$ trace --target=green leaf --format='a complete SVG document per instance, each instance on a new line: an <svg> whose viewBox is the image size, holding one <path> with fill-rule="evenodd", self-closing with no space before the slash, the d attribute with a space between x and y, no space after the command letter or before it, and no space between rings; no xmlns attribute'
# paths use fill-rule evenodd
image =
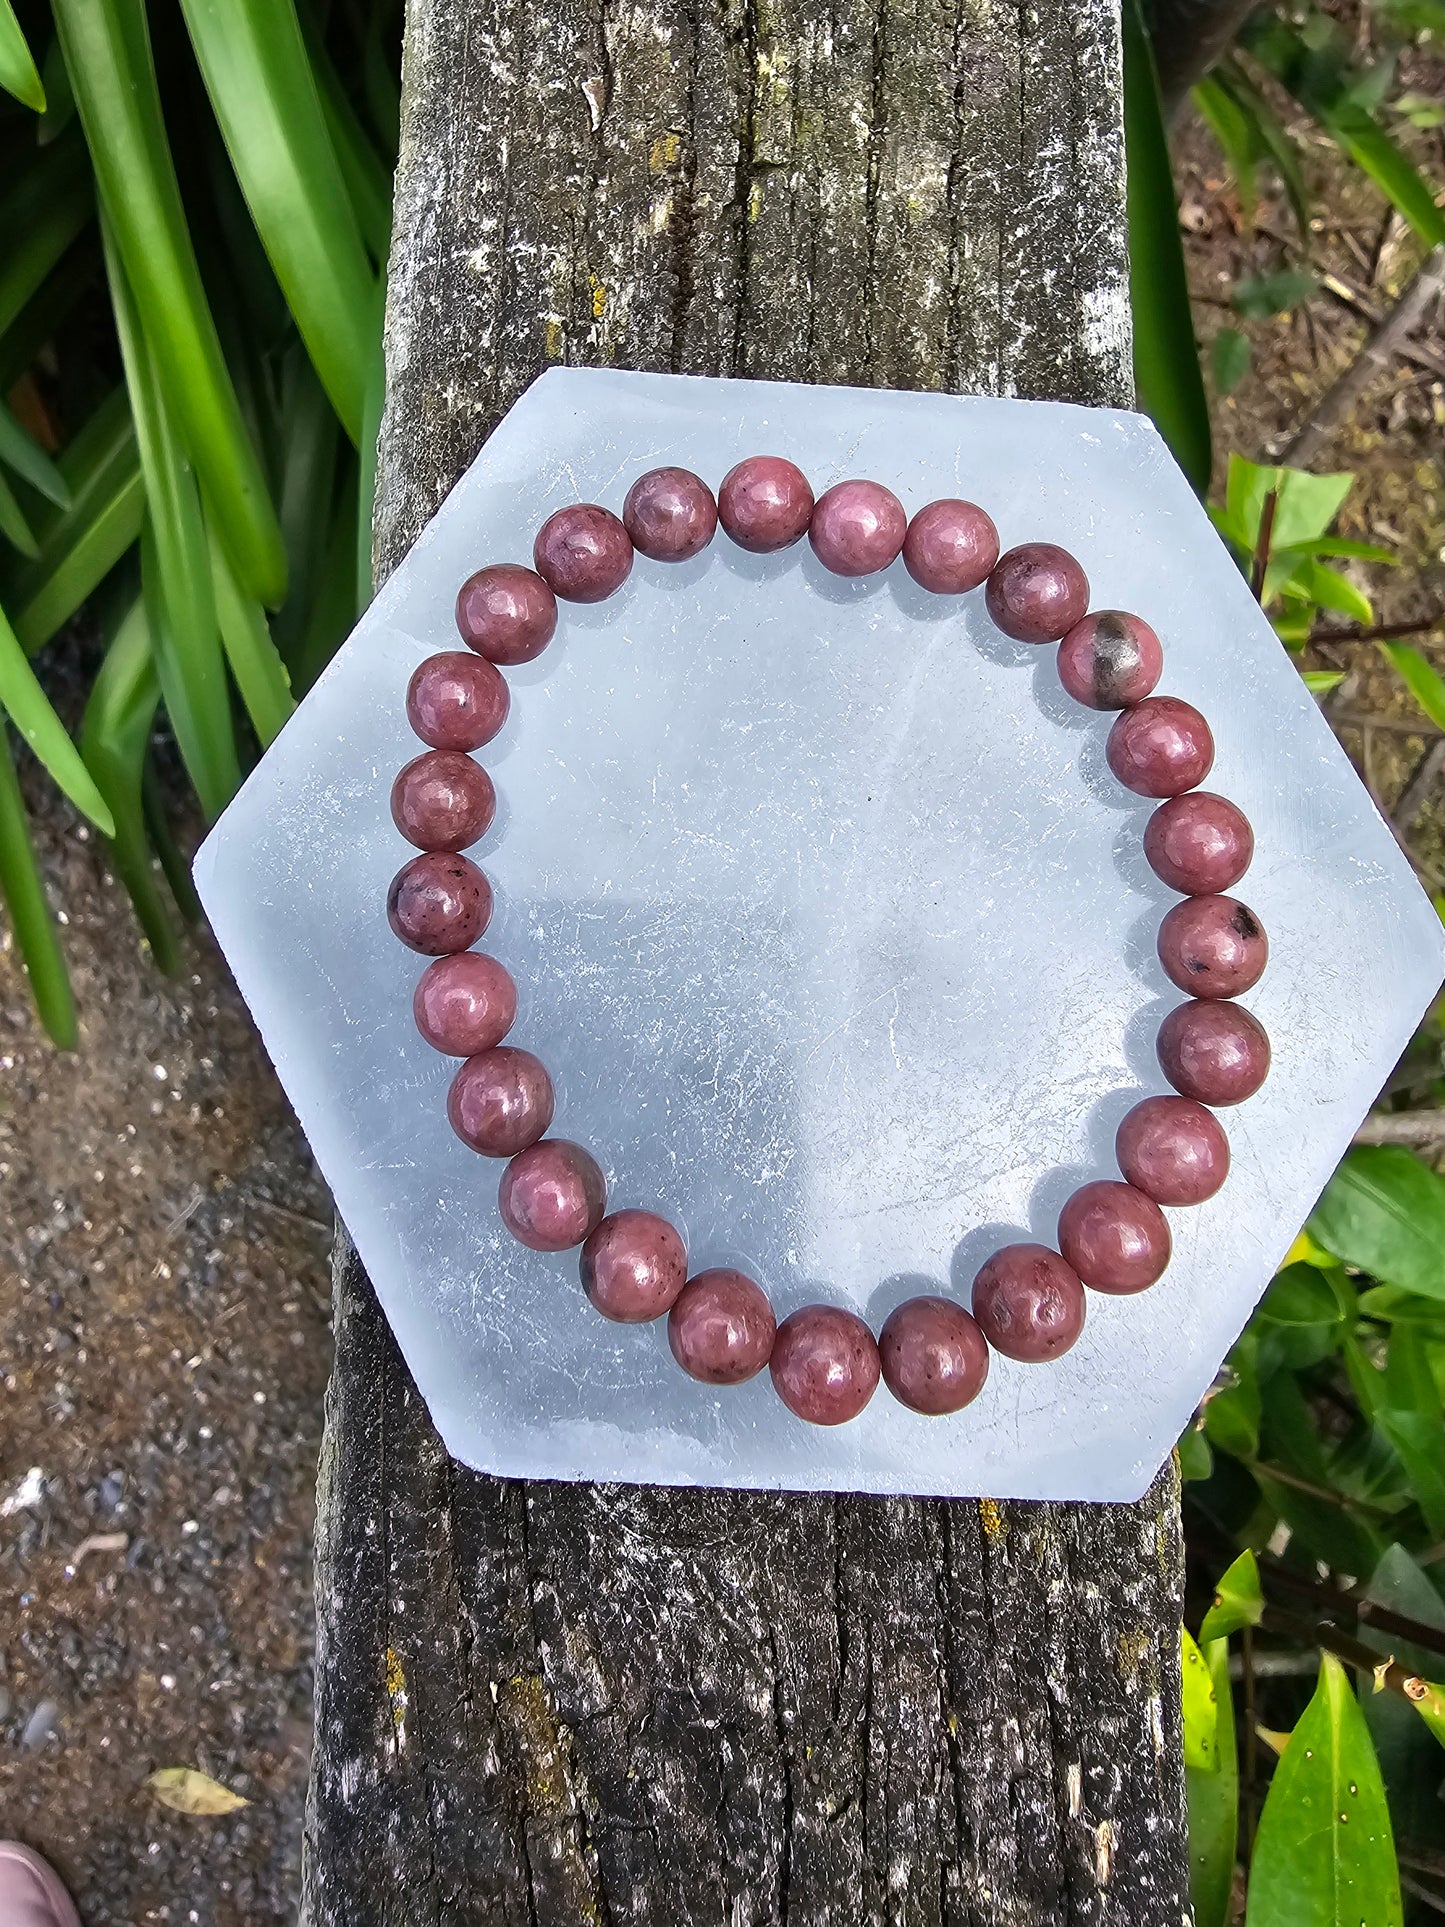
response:
<svg viewBox="0 0 1445 1927"><path fill-rule="evenodd" d="M1302 673L1301 679L1308 690L1315 696L1325 695L1337 687L1344 679L1345 671L1321 671L1307 670Z"/></svg>
<svg viewBox="0 0 1445 1927"><path fill-rule="evenodd" d="M94 213L94 196L83 144L77 136L58 140L27 166L8 193L0 194L0 234L6 238L0 253L0 334L4 333L39 289Z"/></svg>
<svg viewBox="0 0 1445 1927"><path fill-rule="evenodd" d="M1237 1849L1238 1811L1238 1762L1226 1639L1219 1638L1203 1646L1203 1660L1208 1669L1215 1697L1215 1769L1191 1768L1188 1763L1188 1713L1186 1701L1186 1782L1188 1805L1190 1884L1196 1927L1225 1927L1228 1917Z"/></svg>
<svg viewBox="0 0 1445 1927"><path fill-rule="evenodd" d="M62 472L34 441L7 407L0 400L0 463L8 467L53 504L62 509L70 505L70 492Z"/></svg>
<svg viewBox="0 0 1445 1927"><path fill-rule="evenodd" d="M246 598L237 587L221 546L212 537L210 551L216 607L222 641L230 667L262 747L268 747L295 709L286 670L273 643L263 607L253 598Z"/></svg>
<svg viewBox="0 0 1445 1927"><path fill-rule="evenodd" d="M1407 91L1399 95L1393 103L1393 111L1400 115L1416 128L1428 131L1445 125L1445 105L1429 95Z"/></svg>
<svg viewBox="0 0 1445 1927"><path fill-rule="evenodd" d="M1385 1410L1378 1414L1376 1423L1398 1455L1409 1481L1410 1488L1433 1538L1445 1537L1445 1436L1438 1416L1428 1417L1417 1411Z"/></svg>
<svg viewBox="0 0 1445 1927"><path fill-rule="evenodd" d="M1259 276L1246 277L1237 283L1231 297L1234 305L1245 318L1260 320L1290 311L1318 292L1319 282L1313 274L1297 270L1281 270Z"/></svg>
<svg viewBox="0 0 1445 1927"><path fill-rule="evenodd" d="M1381 652L1400 676L1426 715L1441 728L1445 728L1445 680L1417 648L1407 643L1386 641L1379 644Z"/></svg>
<svg viewBox="0 0 1445 1927"><path fill-rule="evenodd" d="M1236 1382L1210 1395L1204 1407L1205 1430L1210 1441L1217 1448L1243 1459L1252 1459L1258 1452L1261 1398L1253 1363L1253 1335L1247 1331L1230 1356L1229 1362Z"/></svg>
<svg viewBox="0 0 1445 1927"><path fill-rule="evenodd" d="M13 492L0 474L0 534L23 556L32 560L39 552L39 545Z"/></svg>
<svg viewBox="0 0 1445 1927"><path fill-rule="evenodd" d="M9 622L0 610L0 705L56 784L87 817L108 836L113 830L111 814L69 735L43 691Z"/></svg>
<svg viewBox="0 0 1445 1927"><path fill-rule="evenodd" d="M1297 566L1290 577L1290 586L1320 608L1344 615L1363 625L1369 625L1374 619L1373 607L1368 597L1340 572L1311 559Z"/></svg>
<svg viewBox="0 0 1445 1927"><path fill-rule="evenodd" d="M61 1049L73 1049L77 1040L76 1016L66 967L29 836L27 820L10 749L7 729L0 723L0 894L7 908L19 952L26 968L37 1011L49 1036Z"/></svg>
<svg viewBox="0 0 1445 1927"><path fill-rule="evenodd" d="M1205 1433L1199 1425L1191 1422L1177 1442L1181 1479L1187 1482L1207 1480L1211 1475L1213 1470L1213 1452Z"/></svg>
<svg viewBox="0 0 1445 1927"><path fill-rule="evenodd" d="M374 261L383 269L389 254L392 206L392 168L382 160L354 109L308 7L301 13L301 24L326 123L364 241Z"/></svg>
<svg viewBox="0 0 1445 1927"><path fill-rule="evenodd" d="M1439 1735L1428 1715L1395 1691L1375 1691L1372 1678L1361 1676L1358 1697L1376 1749L1394 1826L1401 1838L1427 1840L1439 1831L1443 1762L1438 1749ZM1445 1631L1445 1604L1425 1573L1404 1548L1397 1544L1386 1549L1362 1594L1367 1607L1382 1606L1437 1633ZM1383 1657L1392 1657L1410 1673L1422 1678L1442 1663L1439 1654L1401 1638L1394 1629L1387 1633L1370 1625L1367 1613L1361 1617L1357 1637Z"/></svg>
<svg viewBox="0 0 1445 1927"><path fill-rule="evenodd" d="M1236 182L1246 221L1252 225L1257 197L1256 170L1262 147L1256 127L1244 107L1217 77L1209 74L1191 90L1192 101L1213 134Z"/></svg>
<svg viewBox="0 0 1445 1927"><path fill-rule="evenodd" d="M162 114L142 0L53 0L53 8L101 196L166 399L241 583L270 607L284 598L285 566L282 541L258 458L248 438L200 280Z"/></svg>
<svg viewBox="0 0 1445 1927"><path fill-rule="evenodd" d="M1140 16L1139 0L1123 0L1124 108L1127 166L1127 209L1130 250L1130 287L1134 324L1134 367L1139 396L1200 498L1207 493L1213 463L1208 407L1194 334L1180 234L1177 204L1152 51Z"/></svg>
<svg viewBox="0 0 1445 1927"><path fill-rule="evenodd" d="M1288 196L1303 246L1308 249L1312 238L1310 197L1304 178L1299 148L1257 88L1232 55L1217 65L1211 77L1232 99L1248 120L1252 134L1259 147L1272 161Z"/></svg>
<svg viewBox="0 0 1445 1927"><path fill-rule="evenodd" d="M1212 1773L1219 1771L1220 1761L1217 1742L1217 1700L1213 1680L1205 1659L1186 1628L1181 1627L1181 1670L1185 1767Z"/></svg>
<svg viewBox="0 0 1445 1927"><path fill-rule="evenodd" d="M1383 1281L1434 1298L1445 1298L1445 1180L1403 1147L1356 1146L1348 1154L1327 1187L1309 1221L1310 1234L1344 1262Z"/></svg>
<svg viewBox="0 0 1445 1927"><path fill-rule="evenodd" d="M45 94L35 63L9 0L0 0L0 86L23 104L37 113L44 113L46 104Z"/></svg>
<svg viewBox="0 0 1445 1927"><path fill-rule="evenodd" d="M1243 1628L1259 1625L1263 1616L1264 1604L1256 1557L1253 1551L1246 1549L1227 1569L1217 1584L1211 1606L1201 1625L1199 1639L1202 1646L1218 1641Z"/></svg>
<svg viewBox="0 0 1445 1927"><path fill-rule="evenodd" d="M1252 353L1248 338L1238 330L1225 327L1217 332L1211 345L1211 365L1215 390L1221 397L1230 394L1248 374L1251 365Z"/></svg>
<svg viewBox="0 0 1445 1927"><path fill-rule="evenodd" d="M1445 1330L1445 1302L1423 1297L1414 1292L1391 1286L1375 1286L1359 1294L1358 1310L1362 1316L1390 1322L1419 1324Z"/></svg>

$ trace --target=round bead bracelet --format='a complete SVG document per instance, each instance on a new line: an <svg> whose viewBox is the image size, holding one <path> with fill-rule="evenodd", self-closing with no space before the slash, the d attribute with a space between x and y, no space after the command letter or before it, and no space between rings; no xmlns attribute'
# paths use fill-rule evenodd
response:
<svg viewBox="0 0 1445 1927"><path fill-rule="evenodd" d="M712 1386L740 1383L768 1366L780 1398L802 1420L833 1425L858 1415L882 1378L904 1406L929 1415L958 1411L979 1394L993 1349L1025 1363L1054 1359L1076 1342L1085 1321L1086 1290L1129 1295L1155 1284L1170 1261L1171 1235L1161 1206L1195 1206L1217 1193L1229 1169L1229 1143L1212 1109L1249 1098L1267 1077L1271 1046L1260 1023L1230 1000L1257 983L1267 958L1267 937L1251 910L1228 895L1253 858L1252 828L1232 802L1199 788L1215 757L1208 722L1186 701L1152 694L1164 667L1160 638L1137 615L1087 609L1089 584L1077 559L1052 543L1029 543L1002 554L991 517L967 500L935 500L910 518L893 492L872 480L845 480L817 497L791 461L766 455L738 462L714 494L688 469L658 467L632 484L620 518L597 504L574 504L551 514L535 538L533 566L484 566L461 586L455 616L466 650L433 655L414 671L405 700L411 726L428 748L397 775L390 802L397 829L421 850L391 882L388 920L402 942L433 958L415 988L414 1013L419 1032L437 1051L463 1059L448 1091L448 1119L478 1154L507 1160L498 1195L502 1221L523 1245L550 1253L581 1245L581 1283L597 1312L623 1324L667 1317L670 1348L683 1371ZM1167 976L1192 999L1170 1012L1158 1030L1158 1062L1175 1093L1139 1101L1119 1125L1115 1148L1122 1179L1087 1182L1062 1207L1055 1246L1018 1242L994 1253L975 1276L970 1311L944 1296L918 1296L895 1308L876 1339L862 1318L838 1306L809 1304L778 1323L764 1289L742 1271L720 1266L689 1276L684 1238L666 1218L641 1208L607 1212L604 1172L583 1146L547 1135L555 1114L552 1081L536 1055L504 1042L517 1015L516 984L499 960L471 949L492 915L488 879L462 852L483 835L495 815L494 785L470 754L494 738L507 718L510 692L499 668L532 661L555 634L558 599L596 603L621 588L637 552L659 562L685 562L711 543L719 523L734 543L756 554L785 550L807 535L821 565L840 576L866 576L901 559L916 583L943 597L983 588L990 619L1009 638L1056 645L1061 683L1081 705L1118 713L1106 741L1108 767L1127 790L1160 801L1144 829L1143 850L1154 873L1182 898L1161 920L1157 952Z"/></svg>

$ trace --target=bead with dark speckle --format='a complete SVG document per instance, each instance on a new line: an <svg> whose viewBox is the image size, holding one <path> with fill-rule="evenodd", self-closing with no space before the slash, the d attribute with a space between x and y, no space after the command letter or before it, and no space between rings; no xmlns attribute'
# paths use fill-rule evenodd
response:
<svg viewBox="0 0 1445 1927"><path fill-rule="evenodd" d="M1045 1362L1062 1354L1074 1344L1083 1329L1087 1304L1082 1281L1060 1254L1040 1244L1025 1242L1004 1247L986 1261L975 1278L972 1295L973 1314L988 1342L1001 1353L1020 1362Z"/></svg>
<svg viewBox="0 0 1445 1927"><path fill-rule="evenodd" d="M1242 1102L1259 1090L1269 1073L1271 1051L1267 1032L1250 1012L1231 1002L1200 1000L1181 1005L1164 1017L1157 1039L1158 1058L1167 1080L1183 1095L1210 1106L1227 1106Z"/></svg>
<svg viewBox="0 0 1445 1927"><path fill-rule="evenodd" d="M631 1323L650 1321L670 1310L686 1283L686 1252L682 1236L670 1222L655 1213L637 1209L625 1209L605 1217L588 1236L580 1260L580 1277L589 1302L604 1316L616 1322Z"/></svg>
<svg viewBox="0 0 1445 1927"><path fill-rule="evenodd" d="M488 829L495 815L495 791L489 775L469 755L457 751L432 749L415 758L398 773L391 792L391 813L396 827L404 837L423 850L454 852L470 846Z"/></svg>
<svg viewBox="0 0 1445 1927"><path fill-rule="evenodd" d="M817 501L810 520L809 540L819 562L832 573L846 577L859 577L888 568L901 552L908 525L907 513L893 491L874 481L856 479L843 481L829 488Z"/></svg>
<svg viewBox="0 0 1445 1927"><path fill-rule="evenodd" d="M903 561L910 575L923 588L935 594L958 594L972 591L984 583L999 557L999 537L992 519L976 504L957 498L943 498L927 504L910 520L903 544Z"/></svg>
<svg viewBox="0 0 1445 1927"><path fill-rule="evenodd" d="M604 507L581 502L557 510L544 522L533 543L535 568L558 597L589 605L604 600L625 582L633 565L633 544L621 520Z"/></svg>
<svg viewBox="0 0 1445 1927"><path fill-rule="evenodd" d="M1091 612L1071 628L1059 644L1057 664L1062 685L1075 700L1090 708L1106 711L1127 708L1151 694L1163 669L1163 650L1158 636L1148 624L1128 612L1110 610Z"/></svg>
<svg viewBox="0 0 1445 1927"><path fill-rule="evenodd" d="M1152 869L1170 888L1185 894L1212 894L1228 890L1244 876L1253 857L1254 841L1251 825L1235 804L1211 792L1195 790L1168 799L1152 814L1144 830L1143 849Z"/></svg>
<svg viewBox="0 0 1445 1927"><path fill-rule="evenodd" d="M768 1298L756 1282L740 1271L723 1267L703 1271L688 1281L668 1314L668 1343L679 1366L693 1378L712 1385L733 1385L755 1377L768 1362L776 1332L776 1320Z"/></svg>
<svg viewBox="0 0 1445 1927"><path fill-rule="evenodd" d="M407 717L416 735L433 748L463 752L478 749L496 736L508 716L510 699L508 685L492 663L474 654L451 650L434 655L420 664L410 679L406 701Z"/></svg>
<svg viewBox="0 0 1445 1927"><path fill-rule="evenodd" d="M1227 1135L1213 1114L1196 1101L1180 1096L1158 1095L1141 1100L1122 1120L1116 1136L1116 1155L1125 1180L1160 1205L1193 1206L1203 1202L1219 1191L1228 1173L1230 1157Z"/></svg>
<svg viewBox="0 0 1445 1927"><path fill-rule="evenodd" d="M988 577L986 604L991 619L1007 637L1031 643L1055 642L1086 615L1090 586L1081 564L1065 550L1051 543L1030 543L1013 548L1002 556Z"/></svg>
<svg viewBox="0 0 1445 1927"><path fill-rule="evenodd" d="M606 1180L598 1163L584 1148L569 1140L545 1139L521 1151L509 1162L500 1181L498 1201L501 1218L512 1235L528 1248L543 1252L560 1252L582 1243L602 1219L606 1202Z"/></svg>
<svg viewBox="0 0 1445 1927"><path fill-rule="evenodd" d="M1248 990L1259 980L1268 959L1268 941L1262 926L1252 911L1232 897L1217 895L1190 896L1174 906L1161 921L1157 945L1160 962L1172 982L1196 998L1230 998Z"/></svg>
<svg viewBox="0 0 1445 1927"><path fill-rule="evenodd" d="M410 860L393 879L388 891L387 914L392 930L401 941L422 954L438 956L467 950L485 930L492 912L492 890L484 874L463 855L429 851Z"/></svg>
<svg viewBox="0 0 1445 1927"><path fill-rule="evenodd" d="M459 1137L480 1155L509 1158L540 1139L553 1121L555 1103L552 1082L544 1066L531 1052L503 1044L468 1058L455 1073L447 1099L448 1118Z"/></svg>
<svg viewBox="0 0 1445 1927"><path fill-rule="evenodd" d="M557 605L551 588L537 573L515 564L490 565L476 572L461 586L456 605L457 630L470 648L493 663L518 664L534 659L550 641L556 629Z"/></svg>
<svg viewBox="0 0 1445 1927"><path fill-rule="evenodd" d="M777 1395L794 1415L811 1424L831 1426L852 1420L869 1402L879 1382L880 1366L878 1346L867 1324L851 1311L829 1304L812 1304L793 1312L778 1328L768 1364Z"/></svg>
<svg viewBox="0 0 1445 1927"><path fill-rule="evenodd" d="M931 1417L962 1410L977 1396L986 1379L989 1366L989 1347L977 1322L961 1305L940 1296L919 1296L897 1306L884 1323L878 1340L882 1377L895 1398L914 1411Z"/></svg>
<svg viewBox="0 0 1445 1927"><path fill-rule="evenodd" d="M1059 1248L1064 1258L1086 1285L1104 1293L1124 1295L1142 1291L1156 1282L1169 1264L1172 1242L1168 1224L1154 1200L1128 1183L1103 1179L1080 1187L1066 1202L1059 1218Z"/></svg>
<svg viewBox="0 0 1445 1927"><path fill-rule="evenodd" d="M740 546L752 553L771 553L791 547L807 532L814 505L813 491L801 470L782 457L758 456L744 459L729 471L718 491L718 515L726 534Z"/></svg>
<svg viewBox="0 0 1445 1927"><path fill-rule="evenodd" d="M471 950L437 958L423 973L416 986L412 1005L419 1034L435 1049L451 1056L470 1057L499 1045L516 1019L517 989L509 972L496 958Z"/></svg>
<svg viewBox="0 0 1445 1927"><path fill-rule="evenodd" d="M711 491L695 473L679 467L661 467L645 473L634 482L625 499L622 520L636 551L653 560L682 563L701 552L711 542L718 523L717 507Z"/></svg>
<svg viewBox="0 0 1445 1927"><path fill-rule="evenodd" d="M1110 730L1105 750L1110 769L1121 784L1136 794L1148 797L1172 797L1197 786L1209 772L1214 760L1214 743L1208 724L1198 709L1177 698L1151 696L1121 713Z"/></svg>

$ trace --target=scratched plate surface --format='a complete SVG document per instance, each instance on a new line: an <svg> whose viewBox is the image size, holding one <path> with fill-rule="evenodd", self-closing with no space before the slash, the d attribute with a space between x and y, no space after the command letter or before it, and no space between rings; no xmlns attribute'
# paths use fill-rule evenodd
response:
<svg viewBox="0 0 1445 1927"><path fill-rule="evenodd" d="M207 910L446 1444L459 1459L496 1474L726 1485L1115 1500L1139 1495L1182 1428L1442 977L1441 926L1156 433L1141 417L1058 405L579 371L549 372L502 423L203 847L195 872ZM1214 723L1219 757L1210 781L1253 819L1258 855L1239 892L1268 927L1272 962L1247 1002L1272 1033L1275 1070L1260 1096L1225 1116L1235 1158L1226 1188L1202 1209L1170 1212L1176 1256L1160 1285L1132 1300L1092 1296L1082 1341L1048 1367L996 1360L979 1401L946 1421L912 1416L881 1390L857 1422L831 1431L798 1424L762 1379L724 1393L692 1383L673 1366L662 1325L620 1329L590 1311L571 1255L539 1256L510 1241L494 1210L499 1167L464 1148L444 1118L451 1066L415 1035L408 1005L422 963L390 936L382 908L389 878L409 853L388 817L389 782L417 748L402 713L406 679L423 656L456 645L451 608L460 579L487 560L529 560L533 531L553 508L580 497L619 508L631 479L662 461L691 466L712 483L747 452L788 453L820 488L855 473L886 480L912 510L941 493L977 498L995 515L1004 544L1051 538L1084 560L1096 605L1137 609L1166 640L1165 692L1196 702ZM1159 1078L1152 1037L1176 994L1154 959L1154 929L1171 901L1139 850L1148 806L1113 783L1102 754L1109 722L1063 696L1050 650L1008 643L988 623L979 595L946 602L918 591L900 568L859 584L828 577L806 548L754 559L723 539L681 568L640 561L623 592L598 608L564 608L556 642L533 664L511 672L512 718L486 752L501 808L477 855L495 885L498 911L484 940L522 987L514 1041L537 1049L557 1080L557 1131L596 1150L617 1204L657 1206L685 1230L694 1267L736 1262L764 1281L781 1313L823 1296L857 1307L877 1326L896 1301L920 1291L966 1292L979 1262L1010 1238L1053 1239L1059 1204L1081 1179L1113 1174L1116 1122Z"/></svg>

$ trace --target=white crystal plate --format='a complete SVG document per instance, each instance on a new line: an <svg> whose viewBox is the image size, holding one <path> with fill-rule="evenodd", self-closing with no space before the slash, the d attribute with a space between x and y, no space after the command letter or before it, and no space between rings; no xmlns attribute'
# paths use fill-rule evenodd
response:
<svg viewBox="0 0 1445 1927"><path fill-rule="evenodd" d="M1441 924L1153 427L1139 416L1067 405L557 369L540 378L502 422L202 848L194 874L209 915L448 1450L471 1466L505 1476L1120 1501L1140 1494L1184 1425L1442 978ZM418 750L402 710L408 674L429 653L457 646L452 607L460 580L485 561L530 561L533 532L552 509L579 498L619 508L632 478L660 462L691 466L713 485L746 453L785 453L821 488L855 474L886 481L910 508L955 493L987 506L1006 545L1047 538L1081 557L1098 606L1138 611L1165 639L1164 692L1199 705L1219 744L1210 786L1237 801L1255 826L1258 853L1239 891L1267 926L1271 964L1247 1002L1273 1038L1274 1070L1260 1095L1225 1115L1234 1165L1222 1193L1199 1209L1170 1211L1176 1255L1160 1285L1132 1299L1096 1296L1076 1349L1048 1366L996 1359L977 1403L946 1420L914 1416L881 1389L858 1420L829 1431L795 1421L762 1378L726 1391L689 1381L671 1361L663 1324L618 1328L594 1314L578 1286L576 1253L542 1257L512 1242L494 1209L500 1168L460 1144L444 1115L452 1068L414 1033L409 997L423 963L393 939L383 911L388 880L409 854L387 809L393 773ZM982 1258L1011 1238L1053 1239L1059 1205L1082 1179L1114 1174L1113 1131L1140 1095L1164 1088L1152 1047L1160 1016L1178 1000L1153 952L1168 893L1141 857L1148 806L1113 782L1102 753L1110 721L1065 698L1050 649L1007 642L987 621L981 598L933 599L895 567L862 582L827 576L806 548L752 558L721 537L694 563L639 563L621 593L595 608L565 606L554 645L509 677L513 714L483 757L500 791L498 821L475 852L498 895L486 946L510 967L522 991L513 1041L537 1050L557 1082L557 1132L588 1144L608 1171L612 1204L657 1207L685 1231L694 1268L733 1262L763 1281L781 1315L821 1296L858 1308L875 1326L907 1295L967 1290Z"/></svg>

